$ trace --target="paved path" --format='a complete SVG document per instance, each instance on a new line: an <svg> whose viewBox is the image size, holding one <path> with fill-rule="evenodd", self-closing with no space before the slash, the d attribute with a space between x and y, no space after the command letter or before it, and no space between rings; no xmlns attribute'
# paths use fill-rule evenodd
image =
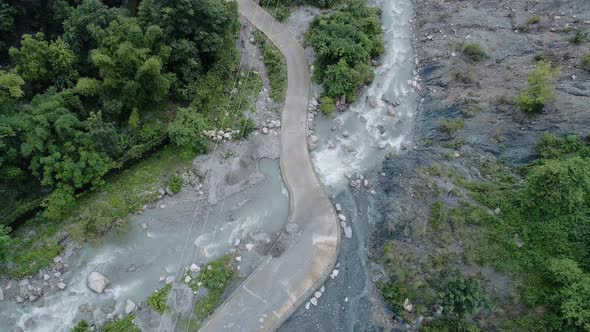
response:
<svg viewBox="0 0 590 332"><path fill-rule="evenodd" d="M304 50L294 37L278 22L251 0L238 0L240 14L267 36L279 49L285 57L288 68L288 86L285 105L282 116L281 143L281 155L280 159L282 176L290 195L290 209L289 222L299 225L299 234L283 242L289 245L276 257L269 255L261 264L243 283L214 313L204 325L200 331L275 331L326 279L333 269L338 253L340 238L340 231L334 209L315 174L308 154L305 130L310 87L310 77Z"/></svg>

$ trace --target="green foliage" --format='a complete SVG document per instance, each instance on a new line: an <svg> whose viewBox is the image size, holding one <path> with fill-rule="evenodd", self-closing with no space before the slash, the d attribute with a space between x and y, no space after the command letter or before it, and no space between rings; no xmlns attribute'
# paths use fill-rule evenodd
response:
<svg viewBox="0 0 590 332"><path fill-rule="evenodd" d="M385 282L378 282L377 286L381 292L382 295L387 303L396 311L400 312L403 308L403 303L406 297L406 294L404 294L404 290L399 282L392 280Z"/></svg>
<svg viewBox="0 0 590 332"><path fill-rule="evenodd" d="M5 261L12 252L11 253L12 240L10 235L9 234L11 230L9 227L7 227L0 225L0 262L1 262Z"/></svg>
<svg viewBox="0 0 590 332"><path fill-rule="evenodd" d="M168 186L173 193L177 193L181 191L183 182L182 178L176 174L170 179Z"/></svg>
<svg viewBox="0 0 590 332"><path fill-rule="evenodd" d="M536 147L536 150L543 159L562 159L577 156L586 158L590 158L590 147L587 140L585 143L579 135L570 135L563 137L559 137L552 133L545 133Z"/></svg>
<svg viewBox="0 0 590 332"><path fill-rule="evenodd" d="M445 119L441 120L439 125L439 129L443 132L449 135L453 135L455 134L465 126L465 122L463 118L459 117L460 118L452 119L453 120Z"/></svg>
<svg viewBox="0 0 590 332"><path fill-rule="evenodd" d="M0 102L4 102L9 100L11 98L17 99L24 96L23 86L25 83L22 77L13 71L9 72L4 71L0 69Z"/></svg>
<svg viewBox="0 0 590 332"><path fill-rule="evenodd" d="M233 258L235 256L228 254L214 261L210 262L197 278L192 280L189 285L195 292L201 287L205 287L209 292L207 296L197 302L194 309L198 319L203 320L211 314L219 303L224 292L229 285L236 277L236 271L232 264Z"/></svg>
<svg viewBox="0 0 590 332"><path fill-rule="evenodd" d="M548 268L554 283L556 285L557 291L555 296L557 301L557 309L560 313L565 325L572 329L584 331L590 330L590 275L583 272L578 266L576 262L570 259L554 259L549 262Z"/></svg>
<svg viewBox="0 0 590 332"><path fill-rule="evenodd" d="M466 316L464 315L472 314L481 309L489 306L489 302L487 294L476 279L468 278L463 277L458 271L444 277L442 281L438 286L439 300L445 311L459 318Z"/></svg>
<svg viewBox="0 0 590 332"><path fill-rule="evenodd" d="M527 22L528 25L532 25L536 24L540 22L540 16L536 15L529 18L529 20Z"/></svg>
<svg viewBox="0 0 590 332"><path fill-rule="evenodd" d="M336 111L336 106L334 101L332 98L325 96L320 99L320 103L319 107L322 112L327 115L332 113Z"/></svg>
<svg viewBox="0 0 590 332"><path fill-rule="evenodd" d="M202 152L206 150L208 145L208 142L206 138L201 132L207 128L206 120L203 115L199 113L196 109L190 107L188 108L180 108L177 112L175 120L169 124L169 134L172 141L177 145L190 147L198 151Z"/></svg>
<svg viewBox="0 0 590 332"><path fill-rule="evenodd" d="M582 68L587 71L590 71L590 54L585 54L583 57L582 64Z"/></svg>
<svg viewBox="0 0 590 332"><path fill-rule="evenodd" d="M287 69L285 59L281 53L262 33L258 32L256 36L256 40L259 47L264 50L263 58L265 66L267 70L270 83L270 97L277 102L281 102L285 99L287 84Z"/></svg>
<svg viewBox="0 0 590 332"><path fill-rule="evenodd" d="M14 26L14 18L16 14L16 9L9 4L4 2L0 2L0 33L7 33L13 30Z"/></svg>
<svg viewBox="0 0 590 332"><path fill-rule="evenodd" d="M589 33L585 31L579 31L570 39L570 43L577 45L584 43L588 40Z"/></svg>
<svg viewBox="0 0 590 332"><path fill-rule="evenodd" d="M439 318L441 319L436 319L429 325L425 325L422 331L427 332L475 332L482 331L476 326L469 323L462 319L452 318Z"/></svg>
<svg viewBox="0 0 590 332"><path fill-rule="evenodd" d="M20 254L16 255L12 254L9 263L9 275L14 278L21 278L38 273L39 269L46 267L53 262L53 258L57 256L63 249L63 247L59 245L46 245L30 247L30 243L28 246L23 246L18 243L18 239L15 239L14 247L24 250L12 250Z"/></svg>
<svg viewBox="0 0 590 332"><path fill-rule="evenodd" d="M327 17L318 17L312 22L307 40L310 45L315 49L318 55L316 77L324 85L326 96L337 99L343 96L350 102L355 100L357 88L370 82L374 75L372 70L367 64L371 58L380 55L384 50L383 37L378 10L367 6L363 0L354 0L347 3L344 7Z"/></svg>
<svg viewBox="0 0 590 332"><path fill-rule="evenodd" d="M535 70L528 76L528 87L517 97L516 102L517 106L521 111L530 113L542 111L546 105L548 103L554 99L555 92L551 84L560 74L560 68L553 68L550 63L543 61L539 61Z"/></svg>
<svg viewBox="0 0 590 332"><path fill-rule="evenodd" d="M467 43L463 45L463 49L462 51L464 55L468 57L471 61L475 62L479 62L485 58L486 54L478 43Z"/></svg>
<svg viewBox="0 0 590 332"><path fill-rule="evenodd" d="M170 292L172 287L172 282L159 289L155 290L153 294L148 297L147 302L150 306L154 308L159 314L163 314L167 308L167 304L168 296Z"/></svg>
<svg viewBox="0 0 590 332"><path fill-rule="evenodd" d="M100 93L115 97L123 103L127 110L131 110L135 107L145 107L164 100L167 96L174 81L174 76L163 71L171 51L170 47L164 44L164 34L160 27L153 25L143 29L136 18L130 18L119 16L111 22L106 29L92 29L91 32L98 44L98 48L91 51L90 56L91 62L98 68L101 79L99 89Z"/></svg>
<svg viewBox="0 0 590 332"><path fill-rule="evenodd" d="M89 324L86 320L82 320L78 322L70 332L90 332L92 331Z"/></svg>
<svg viewBox="0 0 590 332"><path fill-rule="evenodd" d="M112 321L105 324L101 327L101 332L141 332L141 329L134 324L133 321L135 317L134 315L129 315L124 318L120 320L116 321Z"/></svg>
<svg viewBox="0 0 590 332"><path fill-rule="evenodd" d="M26 81L32 83L37 86L39 91L43 90L51 84L59 88L68 87L78 74L75 68L77 61L77 57L65 42L60 38L50 42L46 42L44 33L38 33L35 35L24 35L21 41L21 49L13 48L8 51L15 64L15 70Z"/></svg>

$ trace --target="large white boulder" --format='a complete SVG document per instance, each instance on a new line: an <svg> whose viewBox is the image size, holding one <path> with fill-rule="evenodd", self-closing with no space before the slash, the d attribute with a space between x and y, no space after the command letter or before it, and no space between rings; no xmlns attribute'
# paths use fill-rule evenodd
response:
<svg viewBox="0 0 590 332"><path fill-rule="evenodd" d="M88 275L87 280L87 287L93 291L97 293L103 293L105 289L109 286L111 280L107 278L107 277L100 273L95 271L93 271Z"/></svg>

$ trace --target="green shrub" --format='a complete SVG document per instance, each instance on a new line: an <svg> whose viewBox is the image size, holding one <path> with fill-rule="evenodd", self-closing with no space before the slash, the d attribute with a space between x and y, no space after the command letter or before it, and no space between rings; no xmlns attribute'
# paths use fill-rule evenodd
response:
<svg viewBox="0 0 590 332"><path fill-rule="evenodd" d="M582 60L582 68L587 71L590 71L590 54L585 54Z"/></svg>
<svg viewBox="0 0 590 332"><path fill-rule="evenodd" d="M536 24L540 22L540 16L536 15L534 16L532 16L527 22L528 25L531 25Z"/></svg>
<svg viewBox="0 0 590 332"><path fill-rule="evenodd" d="M183 183L183 181L181 177L176 174L174 175L173 175L168 184L168 186L173 193L177 193L181 191Z"/></svg>
<svg viewBox="0 0 590 332"><path fill-rule="evenodd" d="M570 43L577 45L584 43L588 40L589 33L584 31L580 31L576 32L575 36L570 39Z"/></svg>
<svg viewBox="0 0 590 332"><path fill-rule="evenodd" d="M330 114L336 111L336 107L335 103L333 99L329 97L323 97L320 99L320 103L319 107L321 111L325 114Z"/></svg>
<svg viewBox="0 0 590 332"><path fill-rule="evenodd" d="M396 311L400 311L404 308L402 306L406 296L402 287L400 283L394 280L390 280L387 282L378 282L377 285L383 296L385 301Z"/></svg>
<svg viewBox="0 0 590 332"><path fill-rule="evenodd" d="M550 63L543 61L539 61L536 68L529 76L528 79L528 86L516 99L517 107L524 112L541 112L547 104L554 99L555 93L551 83L560 75L560 68L553 68Z"/></svg>
<svg viewBox="0 0 590 332"><path fill-rule="evenodd" d="M465 43L463 47L463 54L468 57L471 61L476 62L483 60L486 55L482 48L481 47L478 43Z"/></svg>
<svg viewBox="0 0 590 332"><path fill-rule="evenodd" d="M82 321L78 322L70 332L91 332L90 326L88 322L85 320L80 320Z"/></svg>
<svg viewBox="0 0 590 332"><path fill-rule="evenodd" d="M464 119L460 117L452 120L444 119L440 121L440 125L439 127L441 131L449 135L453 135L458 131L463 128L464 128L465 123Z"/></svg>
<svg viewBox="0 0 590 332"><path fill-rule="evenodd" d="M159 289L155 290L153 294L148 297L147 302L150 306L154 308L159 314L163 314L167 308L167 304L168 296L172 287L172 282Z"/></svg>
<svg viewBox="0 0 590 332"><path fill-rule="evenodd" d="M141 329L133 323L134 315L130 315L120 320L109 322L103 325L101 329L100 328L101 332L141 332Z"/></svg>
<svg viewBox="0 0 590 332"><path fill-rule="evenodd" d="M198 318L202 320L209 316L213 312L220 301L223 294L226 289L236 276L236 271L232 264L234 255L228 254L214 261L210 262L197 278L192 280L189 285L195 292L201 287L206 287L209 291L208 295L195 304L194 310Z"/></svg>
<svg viewBox="0 0 590 332"><path fill-rule="evenodd" d="M481 309L489 306L488 295L476 279L463 277L459 272L455 272L444 277L442 281L438 286L439 298L439 303L443 306L446 313L461 318L466 315L474 313Z"/></svg>

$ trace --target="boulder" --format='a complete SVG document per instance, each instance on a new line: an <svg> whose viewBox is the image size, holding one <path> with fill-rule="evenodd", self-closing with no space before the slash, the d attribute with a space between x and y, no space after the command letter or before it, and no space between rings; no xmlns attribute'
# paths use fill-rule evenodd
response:
<svg viewBox="0 0 590 332"><path fill-rule="evenodd" d="M367 97L368 102L371 108L376 108L378 106L378 102L376 96L372 95Z"/></svg>
<svg viewBox="0 0 590 332"><path fill-rule="evenodd" d="M403 306L404 310L408 312L412 312L413 310L413 306L409 299L406 298L403 304Z"/></svg>
<svg viewBox="0 0 590 332"><path fill-rule="evenodd" d="M125 314L129 314L135 311L136 307L137 307L135 303L132 301L128 299L126 301L124 312L125 310Z"/></svg>
<svg viewBox="0 0 590 332"><path fill-rule="evenodd" d="M335 206L335 208L337 212L341 212L341 205L340 203L336 203Z"/></svg>
<svg viewBox="0 0 590 332"><path fill-rule="evenodd" d="M194 273L197 272L199 272L201 270L199 266L197 264L193 263L190 266L190 271Z"/></svg>
<svg viewBox="0 0 590 332"><path fill-rule="evenodd" d="M87 287L93 291L100 294L104 292L104 290L108 287L110 283L110 279L98 272L94 271L88 275L87 280Z"/></svg>
<svg viewBox="0 0 590 332"><path fill-rule="evenodd" d="M58 285L57 286L59 290L64 290L67 286L64 282L60 282L56 284Z"/></svg>
<svg viewBox="0 0 590 332"><path fill-rule="evenodd" d="M352 228L350 226L346 226L344 229L344 233L346 238L352 238Z"/></svg>

